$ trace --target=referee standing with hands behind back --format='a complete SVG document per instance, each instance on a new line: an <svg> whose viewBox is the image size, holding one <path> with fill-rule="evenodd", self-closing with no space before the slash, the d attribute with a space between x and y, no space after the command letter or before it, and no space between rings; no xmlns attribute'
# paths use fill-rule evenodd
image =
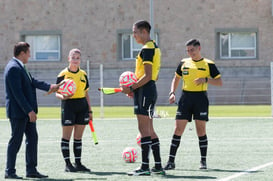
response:
<svg viewBox="0 0 273 181"><path fill-rule="evenodd" d="M206 131L206 123L208 120L208 109L209 103L207 95L207 89L209 84L217 86L222 86L222 82L220 73L217 68L213 61L202 57L200 52L201 48L199 40L195 39L192 39L186 42L186 50L189 56L189 58L182 59L176 70L175 75L172 81L170 94L169 95L169 100L170 104L174 103L176 99L175 92L178 86L181 78L183 82L182 90L182 94L179 100L178 105L176 116L176 120L175 129L171 142L168 164L163 168L166 170L170 170L175 168L175 158L177 150L180 144L181 137L183 133L188 122L191 122L192 116L195 121L196 129L199 140L199 146L201 157L200 165L200 169L207 169L206 159L207 153L207 149L208 143Z"/></svg>

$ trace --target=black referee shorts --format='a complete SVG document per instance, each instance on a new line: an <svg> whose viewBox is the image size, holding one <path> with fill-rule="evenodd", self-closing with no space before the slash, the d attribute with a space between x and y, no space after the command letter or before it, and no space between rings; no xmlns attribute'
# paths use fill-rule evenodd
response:
<svg viewBox="0 0 273 181"><path fill-rule="evenodd" d="M179 101L178 104L178 106L176 114L176 119L183 119L188 120L190 123L192 120L192 116L194 120L201 120L208 121L208 111L209 101L207 96L207 92L193 92L183 91Z"/></svg>
<svg viewBox="0 0 273 181"><path fill-rule="evenodd" d="M134 91L134 114L145 115L150 117L151 118L153 117L155 104L157 99L157 91L155 81L151 80L143 86L139 88Z"/></svg>
<svg viewBox="0 0 273 181"><path fill-rule="evenodd" d="M61 111L62 125L65 126L69 126L77 124L80 125L85 125L89 123L89 115L88 111L89 111L88 103L86 99L87 98L81 98L77 99L73 99L63 100L61 103Z"/></svg>

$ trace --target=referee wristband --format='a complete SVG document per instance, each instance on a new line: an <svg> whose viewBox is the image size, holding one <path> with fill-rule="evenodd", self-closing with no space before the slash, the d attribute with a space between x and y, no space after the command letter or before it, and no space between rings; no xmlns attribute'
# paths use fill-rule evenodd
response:
<svg viewBox="0 0 273 181"><path fill-rule="evenodd" d="M91 110L87 112L90 113L92 114L94 112Z"/></svg>
<svg viewBox="0 0 273 181"><path fill-rule="evenodd" d="M170 97L173 93L174 96L176 94L174 92L170 92L169 95Z"/></svg>

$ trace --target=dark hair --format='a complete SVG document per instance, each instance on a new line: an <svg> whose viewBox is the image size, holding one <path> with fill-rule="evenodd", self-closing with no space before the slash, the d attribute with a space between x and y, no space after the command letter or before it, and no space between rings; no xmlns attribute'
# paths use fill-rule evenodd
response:
<svg viewBox="0 0 273 181"><path fill-rule="evenodd" d="M29 49L30 45L28 43L24 42L19 42L15 44L14 49L14 56L17 57L22 51L26 53Z"/></svg>
<svg viewBox="0 0 273 181"><path fill-rule="evenodd" d="M135 21L134 25L136 28L141 30L144 29L149 33L150 33L151 27L151 26L148 21L144 20L140 20L136 22Z"/></svg>
<svg viewBox="0 0 273 181"><path fill-rule="evenodd" d="M188 46L192 46L190 45L195 46L200 46L201 45L199 40L195 39L191 39L187 41L185 45Z"/></svg>

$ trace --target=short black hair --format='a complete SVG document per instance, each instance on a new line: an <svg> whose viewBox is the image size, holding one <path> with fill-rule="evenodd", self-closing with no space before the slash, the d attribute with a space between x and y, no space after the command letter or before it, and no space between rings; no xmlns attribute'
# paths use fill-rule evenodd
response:
<svg viewBox="0 0 273 181"><path fill-rule="evenodd" d="M184 44L187 46L192 46L190 45L195 46L200 46L201 45L199 40L195 39L191 39L189 40Z"/></svg>
<svg viewBox="0 0 273 181"><path fill-rule="evenodd" d="M140 20L136 22L135 21L134 25L136 28L141 30L144 29L149 33L150 33L151 27L150 23L148 21L144 20Z"/></svg>
<svg viewBox="0 0 273 181"><path fill-rule="evenodd" d="M17 57L22 51L26 53L29 49L30 45L28 43L24 42L19 42L15 44L14 47L14 57Z"/></svg>

